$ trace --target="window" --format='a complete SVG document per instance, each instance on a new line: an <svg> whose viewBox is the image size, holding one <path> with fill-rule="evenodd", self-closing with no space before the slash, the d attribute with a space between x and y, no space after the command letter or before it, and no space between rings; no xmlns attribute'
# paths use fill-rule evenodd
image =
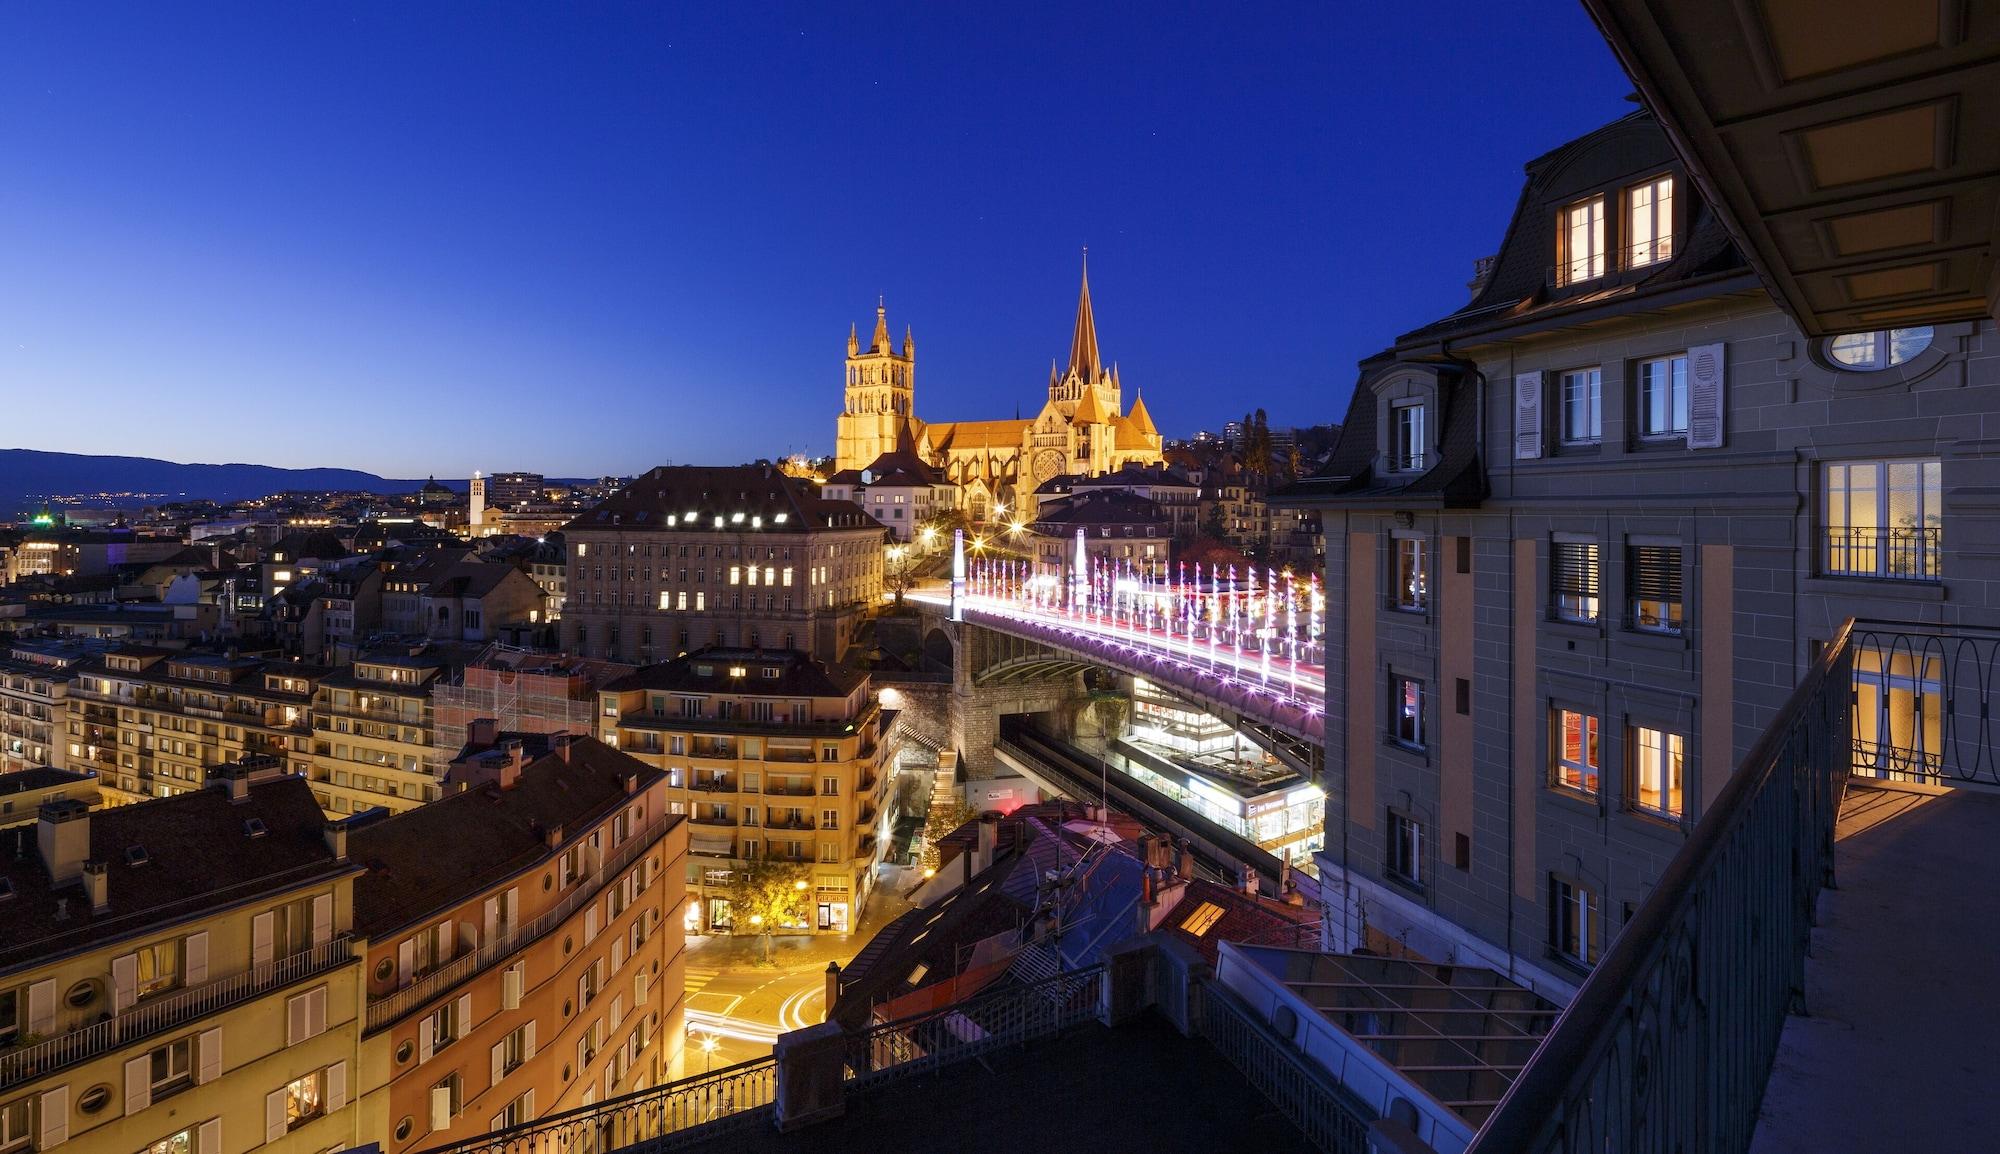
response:
<svg viewBox="0 0 2000 1154"><path fill-rule="evenodd" d="M1905 363L1925 351L1933 341L1933 328L1926 326L1841 335L1833 338L1827 342L1827 356L1839 366L1854 371L1877 371Z"/></svg>
<svg viewBox="0 0 2000 1154"><path fill-rule="evenodd" d="M1930 581L1939 580L1942 524L1940 460L1934 459L1827 463L1824 472L1825 571L1831 575Z"/></svg>
<svg viewBox="0 0 2000 1154"><path fill-rule="evenodd" d="M194 1038L190 1035L154 1049L149 1054L149 1075L150 1097L154 1101L192 1085L193 1074Z"/></svg>
<svg viewBox="0 0 2000 1154"><path fill-rule="evenodd" d="M10 1152L28 1149L30 1140L29 1123L29 1098L24 1096L11 1102L0 1103L0 1151Z"/></svg>
<svg viewBox="0 0 2000 1154"><path fill-rule="evenodd" d="M820 821L821 829L834 830L839 829L840 816L839 809L822 809Z"/></svg>
<svg viewBox="0 0 2000 1154"><path fill-rule="evenodd" d="M1391 469L1397 471L1416 471L1426 468L1425 407L1420 403L1394 405L1392 413Z"/></svg>
<svg viewBox="0 0 2000 1154"><path fill-rule="evenodd" d="M1674 255L1674 182L1670 174L1626 189L1627 213L1626 268L1638 268L1668 260Z"/></svg>
<svg viewBox="0 0 2000 1154"><path fill-rule="evenodd" d="M1686 438L1689 422L1689 399L1687 377L1687 355L1679 355L1642 361L1638 366L1638 427L1641 438L1653 439Z"/></svg>
<svg viewBox="0 0 2000 1154"><path fill-rule="evenodd" d="M283 1090L285 1126L287 1130L295 1129L323 1115L326 1109L326 1090L325 1070L320 1070L305 1075L286 1084Z"/></svg>
<svg viewBox="0 0 2000 1154"><path fill-rule="evenodd" d="M196 1147L195 1140L195 1128L189 1127L150 1143L141 1149L140 1154L193 1154Z"/></svg>
<svg viewBox="0 0 2000 1154"><path fill-rule="evenodd" d="M823 776L821 780L820 791L822 795L833 796L841 793L840 780L837 776Z"/></svg>
<svg viewBox="0 0 2000 1154"><path fill-rule="evenodd" d="M1594 795L1599 791L1600 744L1600 723L1598 717L1567 709L1557 709L1554 729L1555 745L1551 779L1553 785Z"/></svg>
<svg viewBox="0 0 2000 1154"><path fill-rule="evenodd" d="M1592 445L1600 443L1602 437L1601 370L1596 367L1561 373L1561 407L1562 442L1567 445Z"/></svg>
<svg viewBox="0 0 2000 1154"><path fill-rule="evenodd" d="M1586 887L1552 874L1550 878L1550 946L1558 956L1586 967L1594 965L1600 955L1602 934L1599 896Z"/></svg>
<svg viewBox="0 0 2000 1154"><path fill-rule="evenodd" d="M463 1024L458 1019L458 1001L454 1000L445 1003L427 1017L420 1029L427 1031L434 1051L445 1047L457 1039Z"/></svg>
<svg viewBox="0 0 2000 1154"><path fill-rule="evenodd" d="M1891 648L1860 644L1855 649L1853 674L1855 691L1852 722L1856 772L1896 780L1929 780L1942 769L1942 654L1904 646Z"/></svg>
<svg viewBox="0 0 2000 1154"><path fill-rule="evenodd" d="M1414 886L1421 885L1423 880L1422 866L1423 844L1422 826L1414 819L1391 809L1388 816L1388 839L1386 868L1389 875Z"/></svg>
<svg viewBox="0 0 2000 1154"><path fill-rule="evenodd" d="M821 841L819 845L819 861L823 864L837 864L840 860L840 844L836 842Z"/></svg>
<svg viewBox="0 0 2000 1154"><path fill-rule="evenodd" d="M510 1101L499 1114L494 1115L491 1121L491 1129L495 1131L504 1130L531 1121L533 1117L533 1091L530 1090Z"/></svg>
<svg viewBox="0 0 2000 1154"><path fill-rule="evenodd" d="M1633 781L1631 800L1635 809L1678 820L1684 815L1684 738L1680 735L1640 726L1635 731Z"/></svg>
<svg viewBox="0 0 2000 1154"><path fill-rule="evenodd" d="M1422 681L1394 675L1391 679L1391 737L1396 743L1412 748L1423 748L1425 735L1423 722L1424 688Z"/></svg>
<svg viewBox="0 0 2000 1154"><path fill-rule="evenodd" d="M508 1033L497 1046L499 1053L497 1067L502 1075L509 1073L520 1067L530 1054L530 1045L528 1039L528 1025L523 1025Z"/></svg>
<svg viewBox="0 0 2000 1154"><path fill-rule="evenodd" d="M1604 198L1599 196L1569 206L1560 211L1557 284L1568 285L1600 277L1605 273L1605 237Z"/></svg>
<svg viewBox="0 0 2000 1154"><path fill-rule="evenodd" d="M1552 607L1556 617L1563 620L1588 623L1598 621L1600 576L1598 543L1591 541L1554 541L1551 550Z"/></svg>
<svg viewBox="0 0 2000 1154"><path fill-rule="evenodd" d="M1393 591L1393 604L1395 608L1408 611L1421 611L1427 606L1428 574L1424 540L1417 538L1398 538L1395 542L1395 579Z"/></svg>
<svg viewBox="0 0 2000 1154"><path fill-rule="evenodd" d="M174 940L146 947L137 951L137 997L142 999L172 990L180 985L180 941Z"/></svg>
<svg viewBox="0 0 2000 1154"><path fill-rule="evenodd" d="M0 1046L9 1045L16 1039L23 1025L25 995L22 987L0 990Z"/></svg>
<svg viewBox="0 0 2000 1154"><path fill-rule="evenodd" d="M462 1081L459 1073L453 1072L431 1088L431 1126L433 1130L447 1129L462 1107Z"/></svg>
<svg viewBox="0 0 2000 1154"><path fill-rule="evenodd" d="M1679 546L1633 546L1628 549L1628 580L1632 627L1636 630L1676 635L1682 632L1683 603L1682 552Z"/></svg>

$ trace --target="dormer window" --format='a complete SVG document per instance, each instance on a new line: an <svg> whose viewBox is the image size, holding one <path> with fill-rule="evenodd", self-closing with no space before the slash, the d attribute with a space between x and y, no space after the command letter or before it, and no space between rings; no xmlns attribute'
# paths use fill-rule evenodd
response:
<svg viewBox="0 0 2000 1154"><path fill-rule="evenodd" d="M1626 195L1628 226L1625 248L1626 268L1638 268L1667 261L1674 255L1674 181L1670 174L1627 188Z"/></svg>
<svg viewBox="0 0 2000 1154"><path fill-rule="evenodd" d="M1395 404L1391 411L1392 419L1391 468L1396 471L1420 471L1427 466L1425 431L1425 406L1420 403Z"/></svg>
<svg viewBox="0 0 2000 1154"><path fill-rule="evenodd" d="M1558 240L1558 284L1568 285L1602 277L1606 273L1605 258L1606 247L1604 197L1598 196L1564 207L1560 214Z"/></svg>

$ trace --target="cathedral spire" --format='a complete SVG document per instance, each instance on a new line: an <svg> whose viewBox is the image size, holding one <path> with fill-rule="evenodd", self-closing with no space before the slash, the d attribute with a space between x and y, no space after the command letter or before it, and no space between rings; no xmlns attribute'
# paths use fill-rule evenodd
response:
<svg viewBox="0 0 2000 1154"><path fill-rule="evenodd" d="M853 357L857 355L859 350L858 335L858 327L851 323L850 328L850 334L848 340L848 356Z"/></svg>
<svg viewBox="0 0 2000 1154"><path fill-rule="evenodd" d="M1086 381L1095 381L1102 372L1088 282L1086 246L1083 252L1083 277L1068 369Z"/></svg>
<svg viewBox="0 0 2000 1154"><path fill-rule="evenodd" d="M884 299L878 295L877 320L871 342L871 351L887 353L892 351L891 342L886 322L886 309Z"/></svg>

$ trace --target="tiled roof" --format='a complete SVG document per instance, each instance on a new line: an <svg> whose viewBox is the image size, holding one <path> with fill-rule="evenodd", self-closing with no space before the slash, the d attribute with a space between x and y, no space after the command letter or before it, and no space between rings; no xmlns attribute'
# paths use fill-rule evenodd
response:
<svg viewBox="0 0 2000 1154"><path fill-rule="evenodd" d="M845 697L866 680L866 675L845 666L825 663L798 651L707 648L672 660L644 667L602 685L604 692L624 692L634 690L675 691L797 697ZM741 679L729 677L729 669L739 665L750 672ZM776 677L768 677L761 671L774 668L780 671ZM712 671L706 675L700 673L704 667Z"/></svg>

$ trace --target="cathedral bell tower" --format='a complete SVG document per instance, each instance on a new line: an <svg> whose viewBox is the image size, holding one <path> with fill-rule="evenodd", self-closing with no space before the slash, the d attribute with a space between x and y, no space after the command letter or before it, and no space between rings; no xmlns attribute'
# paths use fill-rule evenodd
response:
<svg viewBox="0 0 2000 1154"><path fill-rule="evenodd" d="M884 304L878 299L876 323L868 346L862 347L856 330L851 327L847 347L844 407L837 423L836 470L866 468L882 454L896 450L903 440L913 414L914 342L908 328L898 351L889 334Z"/></svg>

